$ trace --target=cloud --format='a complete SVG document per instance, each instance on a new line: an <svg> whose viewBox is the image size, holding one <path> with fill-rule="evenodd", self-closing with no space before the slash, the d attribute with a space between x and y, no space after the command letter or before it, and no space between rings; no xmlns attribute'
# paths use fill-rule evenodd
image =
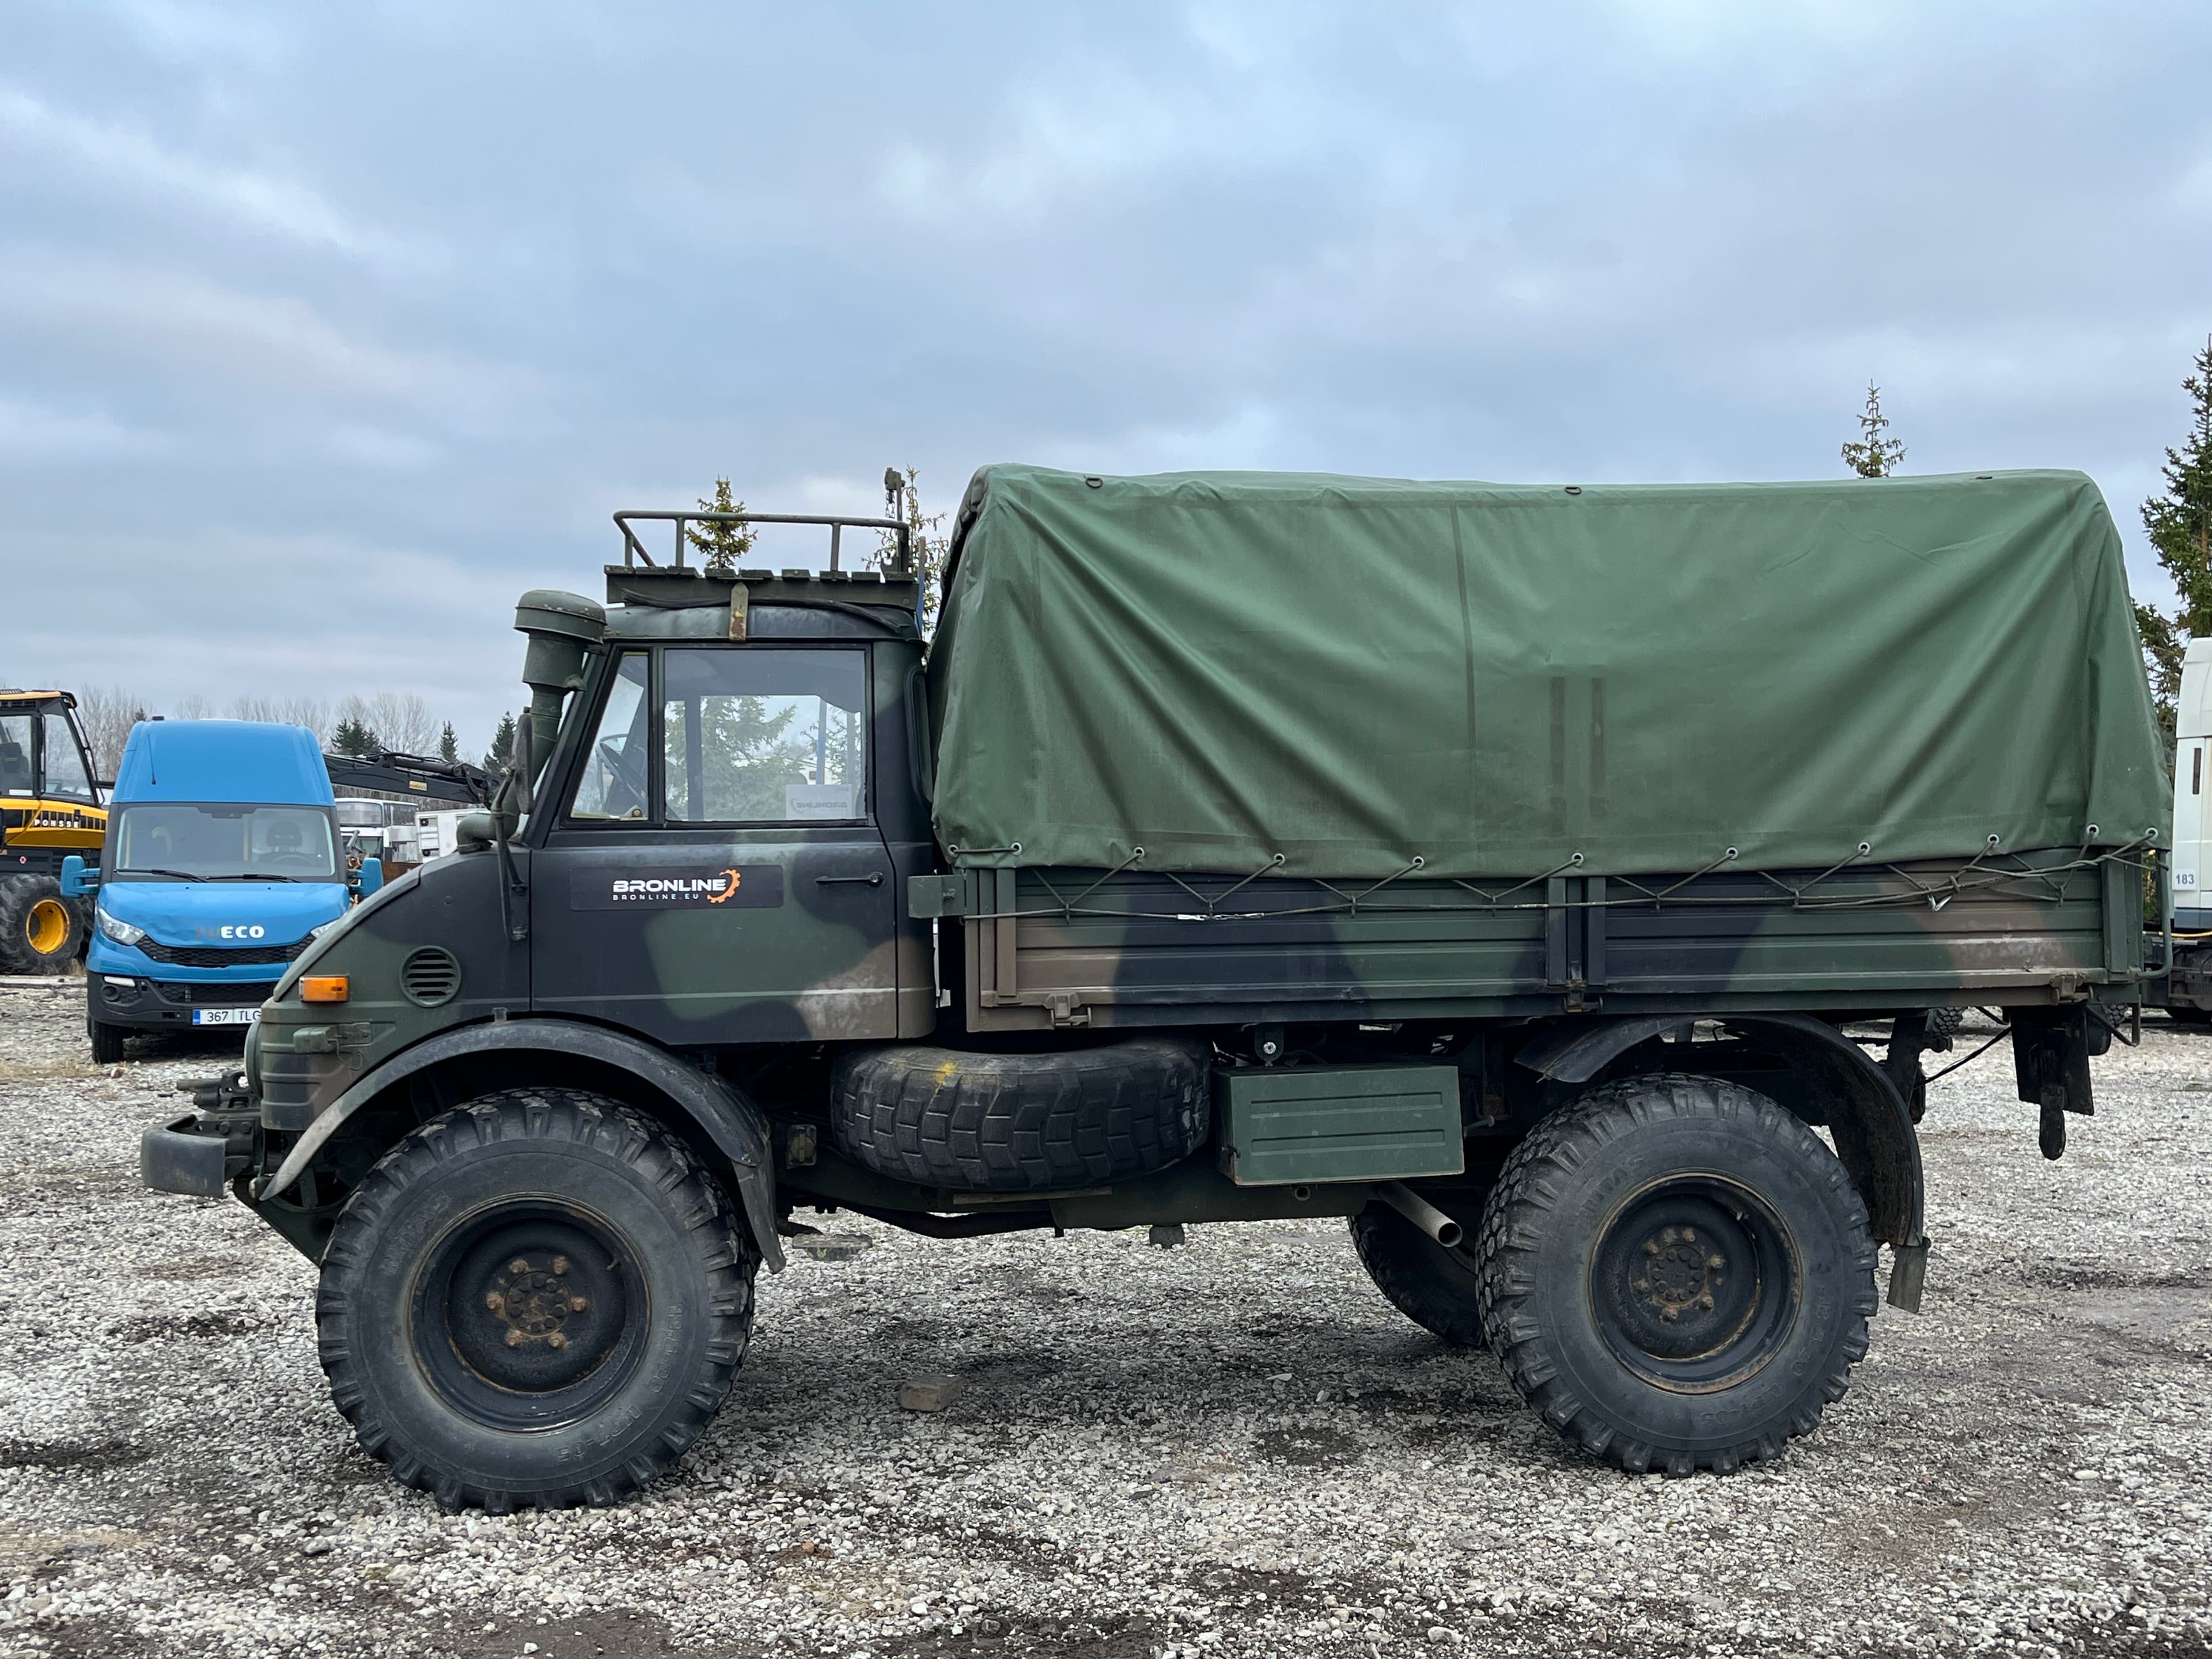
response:
<svg viewBox="0 0 2212 1659"><path fill-rule="evenodd" d="M217 380L227 393L243 399L324 398L351 403L407 404L449 422L482 421L513 401L532 381L527 372L463 360L433 350L385 345L336 323L306 296L232 288L155 260L77 257L0 247L0 330L36 330L82 365L124 366L128 377L143 384L176 376L203 390Z"/></svg>
<svg viewBox="0 0 2212 1659"><path fill-rule="evenodd" d="M39 404L0 397L0 466L86 460L112 456L157 441L148 434L136 433L103 414L72 415Z"/></svg>
<svg viewBox="0 0 2212 1659"><path fill-rule="evenodd" d="M305 244L324 246L348 253L374 253L388 258L395 251L388 240L358 228L319 194L300 183L253 170L216 167L157 143L141 131L90 120L14 88L0 87L0 132L18 143L138 191L169 210L198 208L233 218L246 226Z"/></svg>

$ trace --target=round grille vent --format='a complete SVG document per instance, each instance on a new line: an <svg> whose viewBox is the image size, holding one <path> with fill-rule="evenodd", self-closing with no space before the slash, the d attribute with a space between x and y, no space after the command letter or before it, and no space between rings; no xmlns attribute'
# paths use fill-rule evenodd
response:
<svg viewBox="0 0 2212 1659"><path fill-rule="evenodd" d="M450 952L440 946L418 947L407 957L401 969L401 985L406 997L421 1006L437 1006L452 1000L459 991L461 977L459 964Z"/></svg>

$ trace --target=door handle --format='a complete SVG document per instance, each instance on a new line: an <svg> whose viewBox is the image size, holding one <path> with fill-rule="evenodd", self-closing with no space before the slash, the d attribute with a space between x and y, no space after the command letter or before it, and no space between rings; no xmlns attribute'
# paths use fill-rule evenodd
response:
<svg viewBox="0 0 2212 1659"><path fill-rule="evenodd" d="M881 872L872 872L863 875L823 875L815 878L817 884L864 884L872 887L882 886L884 878Z"/></svg>

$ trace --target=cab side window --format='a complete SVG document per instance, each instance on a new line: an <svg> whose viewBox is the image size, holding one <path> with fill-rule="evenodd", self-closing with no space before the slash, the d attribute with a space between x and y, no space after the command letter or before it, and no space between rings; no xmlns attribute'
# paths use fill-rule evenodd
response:
<svg viewBox="0 0 2212 1659"><path fill-rule="evenodd" d="M663 763L665 817L669 823L740 823L853 821L866 817L866 675L865 651L857 648L787 649L756 647L665 649L662 657Z"/></svg>
<svg viewBox="0 0 2212 1659"><path fill-rule="evenodd" d="M43 716L44 761L46 792L58 798L91 803L94 799L94 790L69 722L64 716L49 713Z"/></svg>
<svg viewBox="0 0 2212 1659"><path fill-rule="evenodd" d="M650 752L647 653L634 651L623 653L617 664L595 735L587 753L569 815L572 819L605 822L639 821L646 817L650 794L648 764Z"/></svg>
<svg viewBox="0 0 2212 1659"><path fill-rule="evenodd" d="M0 716L0 792L17 795L30 795L33 791L34 776L31 750L31 718L27 715Z"/></svg>

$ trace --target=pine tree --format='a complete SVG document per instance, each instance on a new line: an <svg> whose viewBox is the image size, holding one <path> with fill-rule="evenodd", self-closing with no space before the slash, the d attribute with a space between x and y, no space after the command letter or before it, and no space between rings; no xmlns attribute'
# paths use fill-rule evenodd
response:
<svg viewBox="0 0 2212 1659"><path fill-rule="evenodd" d="M458 752L456 733L453 725L449 720L443 724L438 748L439 758L448 763L458 763Z"/></svg>
<svg viewBox="0 0 2212 1659"><path fill-rule="evenodd" d="M2183 655L2189 640L2212 635L2212 339L2194 360L2194 373L2180 383L2191 401L2191 430L2182 449L2167 448L2163 470L2166 492L2142 503L2141 518L2159 562L2172 581L2179 604L2171 617L2142 604L2136 607L2145 663L2160 723L2171 746Z"/></svg>
<svg viewBox="0 0 2212 1659"><path fill-rule="evenodd" d="M367 759L375 759L382 753L382 746L377 734L363 720L348 716L340 720L334 732L331 747L340 755Z"/></svg>
<svg viewBox="0 0 2212 1659"><path fill-rule="evenodd" d="M496 772L502 770L512 763L516 731L515 717L512 713L503 713L494 736L490 748L484 756L483 764L487 770Z"/></svg>
<svg viewBox="0 0 2212 1659"><path fill-rule="evenodd" d="M1877 478L1891 477L1907 453L1902 441L1883 436L1891 422L1881 411L1879 386L1869 381L1866 404L1858 421L1863 433L1860 441L1845 443L1841 448L1842 458L1853 471L1864 477Z"/></svg>
<svg viewBox="0 0 2212 1659"><path fill-rule="evenodd" d="M709 574L727 575L733 574L739 558L753 546L757 532L750 525L711 520L699 526L686 526L684 535L690 544L705 555L704 568ZM711 512L742 514L746 510L743 501L733 498L729 478L717 477L713 498L696 498L700 509Z"/></svg>

